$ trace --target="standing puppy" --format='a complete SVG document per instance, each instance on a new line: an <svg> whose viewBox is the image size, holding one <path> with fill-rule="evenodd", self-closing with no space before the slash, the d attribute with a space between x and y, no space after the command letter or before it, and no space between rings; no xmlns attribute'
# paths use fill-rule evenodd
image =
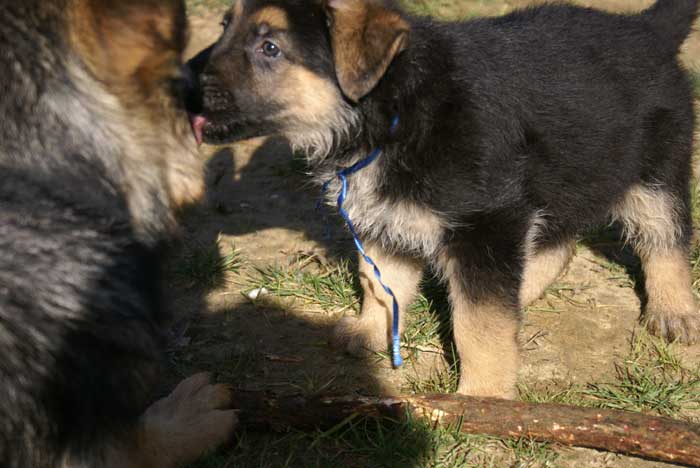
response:
<svg viewBox="0 0 700 468"><path fill-rule="evenodd" d="M698 0L662 0L638 15L615 15L561 4L529 8L503 17L460 22L440 22L403 13L393 2L382 0L239 0L226 16L222 38L198 59L202 99L196 131L205 142L219 144L271 133L285 134L295 148L305 151L318 183L331 181L328 199L333 204L341 188L335 172L361 160L376 147L383 152L375 162L350 176L346 208L358 232L403 309L412 301L426 263L437 269L448 284L453 311L454 335L461 362L460 393L514 398L516 376L520 362L518 337L523 307L538 297L570 261L578 233L597 225L617 219L642 260L648 298L643 318L651 332L671 340L695 342L700 335L700 317L692 294L688 254L691 231L689 184L694 122L691 86L676 57L698 13ZM391 322L391 301L362 260L359 267L365 296L360 318L344 318L335 329L335 342L353 353L386 349ZM400 121L395 131L390 130L395 117Z"/></svg>
<svg viewBox="0 0 700 468"><path fill-rule="evenodd" d="M7 468L142 468L179 466L224 441L234 428L235 414L227 408L231 401L228 387L210 384L207 375L199 375L182 382L171 395L146 408L161 368L165 342L159 326L165 317L159 299L161 253L174 228L173 210L179 205L195 200L202 190L201 168L179 90L182 52L186 33L184 2L175 0L0 0L0 67L4 77L0 105L0 353L0 466Z"/></svg>

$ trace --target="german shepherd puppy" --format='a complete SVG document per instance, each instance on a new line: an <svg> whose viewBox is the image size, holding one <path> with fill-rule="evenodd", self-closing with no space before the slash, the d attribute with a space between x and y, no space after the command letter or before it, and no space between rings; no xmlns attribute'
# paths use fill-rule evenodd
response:
<svg viewBox="0 0 700 468"><path fill-rule="evenodd" d="M700 336L700 316L693 297L688 255L691 227L689 184L694 124L691 85L676 56L698 13L698 0L661 0L638 15L616 15L562 4L533 7L498 18L446 23L405 14L390 0L239 0L225 17L222 38L195 61L201 89L201 114L195 121L199 138L214 145L271 133L285 134L294 147L305 151L317 182L331 181L327 200L333 204L341 188L335 172L356 163L377 147L383 152L373 164L350 176L346 208L369 252L404 309L415 295L425 264L433 266L448 284L453 312L454 335L461 363L460 394L514 398L519 356L520 310L535 299L558 277L573 255L575 237L587 228L617 219L642 260L648 298L643 316L649 330L672 341L695 342ZM391 303L365 262L359 261L364 300L360 318L343 318L335 330L334 342L352 353L386 349L391 320ZM395 132L389 131L396 116L400 122Z"/></svg>
<svg viewBox="0 0 700 468"><path fill-rule="evenodd" d="M207 375L197 375L185 381L169 396L146 408L163 360L164 340L159 326L165 315L159 305L159 274L162 246L174 232L174 208L197 199L202 191L202 172L180 93L181 54L185 45L186 25L184 2L175 0L0 0L0 67L4 76L0 107L0 384L0 467L172 467L188 461L225 440L234 427L235 414L227 409L231 395L228 387L210 384Z"/></svg>

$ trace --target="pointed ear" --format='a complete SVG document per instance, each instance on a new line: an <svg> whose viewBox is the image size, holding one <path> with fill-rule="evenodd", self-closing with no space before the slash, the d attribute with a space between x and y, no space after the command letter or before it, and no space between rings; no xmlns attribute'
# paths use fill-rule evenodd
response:
<svg viewBox="0 0 700 468"><path fill-rule="evenodd" d="M82 60L99 80L116 87L137 88L146 93L163 80L177 72L186 40L187 29L184 2L180 0L72 0L69 15L70 36L73 47Z"/></svg>
<svg viewBox="0 0 700 468"><path fill-rule="evenodd" d="M410 27L397 11L389 9L379 0L328 0L326 6L337 77L341 88L348 98L356 102L369 93L378 83L396 56L407 47Z"/></svg>

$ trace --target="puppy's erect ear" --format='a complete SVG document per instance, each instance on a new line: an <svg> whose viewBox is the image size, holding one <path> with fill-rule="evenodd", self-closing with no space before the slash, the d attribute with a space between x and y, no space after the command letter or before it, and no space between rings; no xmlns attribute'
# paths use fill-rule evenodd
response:
<svg viewBox="0 0 700 468"><path fill-rule="evenodd" d="M347 97L356 102L369 93L378 83L395 57L407 47L410 27L399 13L386 7L382 0L327 0L326 5L337 77L341 88Z"/></svg>
<svg viewBox="0 0 700 468"><path fill-rule="evenodd" d="M158 83L177 72L180 62L180 57L186 41L186 21L184 0L72 0L68 16L71 42L74 49L93 74L100 80L111 86L135 89L147 93Z"/></svg>

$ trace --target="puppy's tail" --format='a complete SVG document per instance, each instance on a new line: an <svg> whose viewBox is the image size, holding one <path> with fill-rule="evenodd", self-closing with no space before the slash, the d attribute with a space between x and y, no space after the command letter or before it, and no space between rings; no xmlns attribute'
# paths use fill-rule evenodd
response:
<svg viewBox="0 0 700 468"><path fill-rule="evenodd" d="M668 44L676 53L691 31L692 26L699 13L700 0L658 0L653 6L643 12L642 15L651 25L657 32L662 39L670 41Z"/></svg>

